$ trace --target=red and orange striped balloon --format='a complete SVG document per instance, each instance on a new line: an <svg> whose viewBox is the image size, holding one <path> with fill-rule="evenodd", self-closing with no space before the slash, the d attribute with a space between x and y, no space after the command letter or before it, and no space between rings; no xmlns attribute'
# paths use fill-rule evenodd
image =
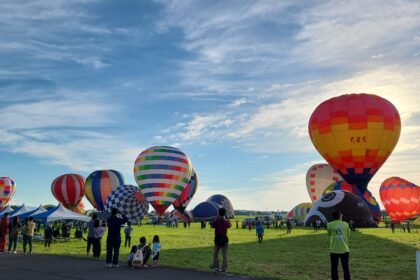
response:
<svg viewBox="0 0 420 280"><path fill-rule="evenodd" d="M393 104L384 98L371 94L346 94L326 100L318 106L312 114L309 121L309 132L312 142L318 151L324 158L343 178L347 183L355 185L364 193L370 180L391 154L397 143L400 135L401 125L399 113Z"/></svg>

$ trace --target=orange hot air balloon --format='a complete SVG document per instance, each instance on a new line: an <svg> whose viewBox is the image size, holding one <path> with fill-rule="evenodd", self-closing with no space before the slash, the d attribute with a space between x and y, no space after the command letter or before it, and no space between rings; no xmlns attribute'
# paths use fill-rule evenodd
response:
<svg viewBox="0 0 420 280"><path fill-rule="evenodd" d="M401 221L415 217L420 214L420 187L404 179L397 177L392 177L387 179L381 184L380 191L380 196L383 204L386 210L390 217L394 221Z"/></svg>
<svg viewBox="0 0 420 280"><path fill-rule="evenodd" d="M370 180L391 154L399 139L401 128L401 121L398 111L392 103L381 97L371 94L346 94L326 100L317 107L310 117L308 128L312 142L318 151L324 158L343 178L346 182L357 186L360 191L364 193Z"/></svg>

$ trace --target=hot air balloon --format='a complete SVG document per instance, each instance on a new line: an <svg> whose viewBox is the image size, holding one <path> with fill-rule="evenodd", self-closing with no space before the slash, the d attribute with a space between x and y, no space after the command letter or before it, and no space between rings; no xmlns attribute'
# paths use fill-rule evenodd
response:
<svg viewBox="0 0 420 280"><path fill-rule="evenodd" d="M53 181L51 185L51 189L53 196L67 208L71 209L77 206L82 199L85 193L85 179L83 176L76 174L65 174L58 177Z"/></svg>
<svg viewBox="0 0 420 280"><path fill-rule="evenodd" d="M314 203L311 209L306 216L304 220L304 224L309 227L313 222L319 219L325 224L333 220L332 214L335 210L339 210L343 215L343 220L347 222L352 220L357 227L363 227L376 226L370 211L368 207L359 196L353 193L345 191L333 191L323 195L318 201Z"/></svg>
<svg viewBox="0 0 420 280"><path fill-rule="evenodd" d="M313 202L317 201L322 195L327 187L333 183L339 181L344 181L341 177L330 165L322 163L323 164L316 164L309 168L306 175L306 184L309 195L312 201ZM344 182L346 186L350 187L352 186Z"/></svg>
<svg viewBox="0 0 420 280"><path fill-rule="evenodd" d="M121 173L117 171L113 170L99 170L92 173L87 177L85 185L85 193L86 197L92 205L92 206L101 211L105 210L104 209L104 204L108 196L113 190L122 185L124 185L124 179Z"/></svg>
<svg viewBox="0 0 420 280"><path fill-rule="evenodd" d="M215 203L218 207L220 210L220 208L224 208L226 210L226 214L225 217L229 219L235 218L234 217L234 210L233 206L231 202L226 196L219 194L215 194L208 198L207 201Z"/></svg>
<svg viewBox="0 0 420 280"><path fill-rule="evenodd" d="M348 183L357 186L361 193L364 193L370 180L391 154L399 139L401 128L401 123L399 113L392 103L381 97L370 94L350 94L332 98L320 104L311 115L308 127L312 142L318 151L324 158L342 177Z"/></svg>
<svg viewBox="0 0 420 280"><path fill-rule="evenodd" d="M82 200L81 202L80 200L79 204L74 207L69 210L71 210L79 214L83 215L85 212L85 205Z"/></svg>
<svg viewBox="0 0 420 280"><path fill-rule="evenodd" d="M134 169L134 173L135 179L141 191L159 215L162 216L167 208L177 199L191 179L192 171L192 166L190 160L186 154L180 150L176 148L165 146L156 146L147 149L140 153L135 162Z"/></svg>
<svg viewBox="0 0 420 280"><path fill-rule="evenodd" d="M420 214L420 187L404 179L397 177L392 177L385 180L381 185L380 190L380 194L381 200L387 212L392 220L398 222L415 217Z"/></svg>
<svg viewBox="0 0 420 280"><path fill-rule="evenodd" d="M191 212L193 216L194 221L211 221L215 219L217 217L219 209L219 205L213 202L209 201L204 201L206 202L202 202L195 207Z"/></svg>
<svg viewBox="0 0 420 280"><path fill-rule="evenodd" d="M312 207L312 203L301 203L296 206L287 214L287 218L290 219L294 219L303 220Z"/></svg>
<svg viewBox="0 0 420 280"><path fill-rule="evenodd" d="M369 208L373 217L373 218L378 225L381 220L381 211L379 205L376 200L372 195L372 193L368 190L367 189L363 195L362 195L357 187L348 184L343 181L339 181L334 183L332 183L329 187L328 186L324 192L324 194L328 193L335 190L339 190L351 192L359 196L363 201Z"/></svg>
<svg viewBox="0 0 420 280"><path fill-rule="evenodd" d="M147 214L149 208L149 204L143 195L141 195L139 188L131 185L124 185L117 188L111 192L106 201L104 209L110 213L112 208L116 208L123 214L128 218L128 220L134 223L139 219L143 218L145 214ZM136 195L136 193L140 193L140 196Z"/></svg>
<svg viewBox="0 0 420 280"><path fill-rule="evenodd" d="M14 180L8 177L0 177L0 209L1 209L7 205L14 195L16 191L16 185Z"/></svg>
<svg viewBox="0 0 420 280"><path fill-rule="evenodd" d="M195 171L193 167L193 173L190 180L185 188L180 195L173 203L174 208L182 213L186 208L192 199L197 189L198 185L198 179L196 171Z"/></svg>

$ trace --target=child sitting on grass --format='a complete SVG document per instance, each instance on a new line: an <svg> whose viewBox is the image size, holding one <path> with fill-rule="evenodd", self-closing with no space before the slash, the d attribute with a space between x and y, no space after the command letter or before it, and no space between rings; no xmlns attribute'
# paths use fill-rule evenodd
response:
<svg viewBox="0 0 420 280"><path fill-rule="evenodd" d="M138 248L136 247L138 246L132 246L131 250L128 256L128 266L132 268L133 260Z"/></svg>

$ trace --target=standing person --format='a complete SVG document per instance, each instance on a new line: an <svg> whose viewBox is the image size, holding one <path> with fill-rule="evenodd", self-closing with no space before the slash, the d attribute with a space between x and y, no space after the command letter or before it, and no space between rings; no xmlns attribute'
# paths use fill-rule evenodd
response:
<svg viewBox="0 0 420 280"><path fill-rule="evenodd" d="M210 224L215 230L214 246L213 265L215 272L219 272L219 258L218 260L219 251L222 250L223 259L222 268L222 273L225 273L227 268L227 258L228 244L229 240L227 234L227 230L232 226L229 220L225 218L226 212L225 208L220 208L218 217L212 222Z"/></svg>
<svg viewBox="0 0 420 280"><path fill-rule="evenodd" d="M23 251L25 255L26 253L27 244L29 244L29 254L32 254L32 241L36 224L33 222L33 218L31 217L27 219L27 222L24 229L23 238Z"/></svg>
<svg viewBox="0 0 420 280"><path fill-rule="evenodd" d="M317 219L316 222L317 230L320 230L321 228L321 220Z"/></svg>
<svg viewBox="0 0 420 280"><path fill-rule="evenodd" d="M291 234L292 226L290 219L287 219L286 222L287 231L286 234Z"/></svg>
<svg viewBox="0 0 420 280"><path fill-rule="evenodd" d="M12 245L13 247L13 253L16 254L16 250L18 239L19 231L21 227L19 222L19 218L16 216L17 217L13 217L13 221L10 223L9 224L9 238L8 253L10 253L12 249Z"/></svg>
<svg viewBox="0 0 420 280"><path fill-rule="evenodd" d="M256 234L258 237L258 241L261 245L263 241L264 229L264 228L262 224L258 219L257 217L256 222Z"/></svg>
<svg viewBox="0 0 420 280"><path fill-rule="evenodd" d="M239 220L236 220L236 229L239 229Z"/></svg>
<svg viewBox="0 0 420 280"><path fill-rule="evenodd" d="M100 222L97 218L94 223L94 231L93 250L93 257L95 258L99 258L101 253L101 239L104 234L105 230L105 229L104 225L100 226Z"/></svg>
<svg viewBox="0 0 420 280"><path fill-rule="evenodd" d="M395 225L393 221L390 222L390 226L393 234L394 232L395 234Z"/></svg>
<svg viewBox="0 0 420 280"><path fill-rule="evenodd" d="M121 243L121 229L122 225L128 222L127 218L118 214L117 208L112 208L111 215L107 220L108 232L107 240L107 244L106 267L110 268L111 266L119 267L118 261L119 257L119 251Z"/></svg>
<svg viewBox="0 0 420 280"><path fill-rule="evenodd" d="M315 232L317 232L318 228L317 227L317 223L316 225L317 221L315 219L312 223L314 231Z"/></svg>
<svg viewBox="0 0 420 280"><path fill-rule="evenodd" d="M131 233L133 230L133 229L130 222L127 222L127 225L124 230L125 238L125 245L123 246L127 247L127 244L129 248L131 245Z"/></svg>
<svg viewBox="0 0 420 280"><path fill-rule="evenodd" d="M88 231L87 236L87 246L86 250L88 256L89 255L90 249L93 244L94 240L94 224L96 219L97 221L97 215L93 213L91 221L88 222L87 227Z"/></svg>
<svg viewBox="0 0 420 280"><path fill-rule="evenodd" d="M47 247L47 246L50 247L52 239L53 239L53 230L49 224L48 225L46 229L45 228L44 237L44 246Z"/></svg>
<svg viewBox="0 0 420 280"><path fill-rule="evenodd" d="M411 233L411 226L409 221L407 221L407 229L408 233Z"/></svg>
<svg viewBox="0 0 420 280"><path fill-rule="evenodd" d="M0 252L5 252L6 242L7 238L8 240L9 222L9 213L5 213L0 223Z"/></svg>
<svg viewBox="0 0 420 280"><path fill-rule="evenodd" d="M160 252L161 248L160 240L158 235L155 235L153 238L153 262L152 267L156 268L157 266L158 268Z"/></svg>
<svg viewBox="0 0 420 280"><path fill-rule="evenodd" d="M331 276L332 280L339 280L338 269L338 263L340 259L344 274L344 280L350 280L349 261L349 249L348 242L350 234L350 230L349 225L341 220L342 216L340 212L336 210L332 214L334 221L327 224L327 231L330 238L330 250L331 272Z"/></svg>

